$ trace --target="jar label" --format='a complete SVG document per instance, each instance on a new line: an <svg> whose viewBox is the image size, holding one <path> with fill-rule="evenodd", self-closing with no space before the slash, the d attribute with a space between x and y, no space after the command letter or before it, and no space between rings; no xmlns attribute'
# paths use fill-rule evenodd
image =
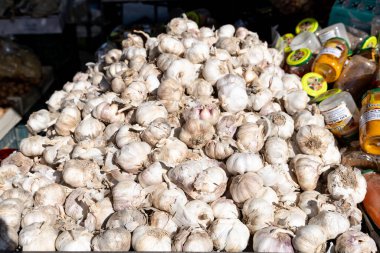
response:
<svg viewBox="0 0 380 253"><path fill-rule="evenodd" d="M380 109L374 109L372 110L371 110L364 112L360 118L360 127L361 127L367 123L367 122L376 120L380 120Z"/></svg>
<svg viewBox="0 0 380 253"><path fill-rule="evenodd" d="M341 49L329 47L326 47L321 50L320 54L326 54L335 56L336 58L340 58L340 57L342 53Z"/></svg>
<svg viewBox="0 0 380 253"><path fill-rule="evenodd" d="M325 119L325 123L332 133L339 137L350 134L356 130L358 126L355 123L355 121L352 114L343 101L340 105L330 110L322 112L323 115Z"/></svg>

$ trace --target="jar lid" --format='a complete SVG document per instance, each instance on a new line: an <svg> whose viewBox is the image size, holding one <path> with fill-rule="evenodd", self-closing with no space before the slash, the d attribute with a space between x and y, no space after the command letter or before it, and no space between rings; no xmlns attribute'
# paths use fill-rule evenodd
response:
<svg viewBox="0 0 380 253"><path fill-rule="evenodd" d="M319 26L319 24L317 20L313 18L307 18L302 20L297 24L296 29L296 34L298 34L304 31L308 31L313 33L316 32Z"/></svg>
<svg viewBox="0 0 380 253"><path fill-rule="evenodd" d="M291 66L299 66L307 63L310 59L312 55L312 53L310 49L306 48L301 48L299 49L298 49L289 54L286 60L287 64Z"/></svg>
<svg viewBox="0 0 380 253"><path fill-rule="evenodd" d="M374 48L376 47L378 42L376 37L374 36L370 36L365 39L364 40L361 45L360 48L361 49Z"/></svg>
<svg viewBox="0 0 380 253"><path fill-rule="evenodd" d="M301 80L303 89L306 91L309 96L315 97L320 95L326 92L328 87L327 83L324 79L322 75L319 74L314 72L311 72L304 75Z"/></svg>
<svg viewBox="0 0 380 253"><path fill-rule="evenodd" d="M371 89L365 92L362 97L361 100L365 99L369 93L371 93L380 92L380 88L373 88L375 89Z"/></svg>
<svg viewBox="0 0 380 253"><path fill-rule="evenodd" d="M290 44L294 37L295 36L291 33L286 33L288 34L285 34L281 37L284 42L285 45L284 52L287 53L291 52Z"/></svg>
<svg viewBox="0 0 380 253"><path fill-rule="evenodd" d="M318 96L317 96L310 101L310 103L318 103L334 95L338 94L343 91L342 90L337 88L332 89L328 90L327 91L322 94L321 94Z"/></svg>

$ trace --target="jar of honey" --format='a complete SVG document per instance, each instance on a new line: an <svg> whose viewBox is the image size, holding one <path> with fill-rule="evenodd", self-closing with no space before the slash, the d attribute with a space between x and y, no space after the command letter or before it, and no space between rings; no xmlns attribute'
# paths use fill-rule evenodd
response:
<svg viewBox="0 0 380 253"><path fill-rule="evenodd" d="M347 59L349 47L348 43L344 39L339 37L335 37L330 39L326 41L322 49L313 64L312 68L312 72L320 73L328 83L335 82L339 77L342 71L344 65Z"/></svg>
<svg viewBox="0 0 380 253"><path fill-rule="evenodd" d="M362 104L360 120L360 126L359 131L360 139L360 143L362 150L370 154L376 155L380 155L380 88L376 88L368 91L364 96L362 100Z"/></svg>
<svg viewBox="0 0 380 253"><path fill-rule="evenodd" d="M311 71L311 69L313 62L314 58L312 53L310 49L306 48L300 48L290 53L286 59L286 66L285 68L287 73L295 74L299 76L300 77L304 76L305 74Z"/></svg>

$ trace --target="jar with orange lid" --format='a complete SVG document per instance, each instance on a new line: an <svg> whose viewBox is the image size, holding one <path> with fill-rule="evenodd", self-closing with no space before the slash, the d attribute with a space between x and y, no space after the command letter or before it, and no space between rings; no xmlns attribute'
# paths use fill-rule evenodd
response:
<svg viewBox="0 0 380 253"><path fill-rule="evenodd" d="M360 139L360 143L362 150L370 154L376 155L380 155L380 88L376 88L368 91L364 96L362 100L362 104L360 120L360 126L359 131Z"/></svg>
<svg viewBox="0 0 380 253"><path fill-rule="evenodd" d="M322 49L314 62L312 67L312 71L321 74L328 83L335 82L339 77L342 71L344 65L347 59L349 49L349 45L344 39L339 37L335 37L330 39L326 41Z"/></svg>

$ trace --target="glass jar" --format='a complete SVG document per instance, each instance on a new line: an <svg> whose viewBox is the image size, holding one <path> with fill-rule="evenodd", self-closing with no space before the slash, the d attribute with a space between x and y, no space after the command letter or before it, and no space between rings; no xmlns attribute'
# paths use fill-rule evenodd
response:
<svg viewBox="0 0 380 253"><path fill-rule="evenodd" d="M360 122L360 131L359 129L360 137L360 143L362 150L370 154L380 155L380 88L376 88L368 91L364 96L362 103Z"/></svg>
<svg viewBox="0 0 380 253"><path fill-rule="evenodd" d="M296 34L298 34L302 32L307 31L313 33L320 30L320 28L319 24L317 20L313 18L307 18L302 20L297 24L296 29Z"/></svg>
<svg viewBox="0 0 380 253"><path fill-rule="evenodd" d="M307 31L303 31L305 32L302 32L295 37L293 39L290 44L290 48L294 51L301 48L306 48L310 49L313 53L318 53L321 47L321 45L316 35L313 33Z"/></svg>
<svg viewBox="0 0 380 253"><path fill-rule="evenodd" d="M320 52L315 61L312 67L312 71L321 74L325 79L329 83L336 81L339 77L342 71L344 65L347 59L347 55L348 53L349 47L347 43L344 39L338 37L330 39L324 44L323 48Z"/></svg>
<svg viewBox="0 0 380 253"><path fill-rule="evenodd" d="M374 222L378 229L380 229L380 200L379 202L380 196L380 174L372 170L366 170L368 171L363 171L363 176L365 177L367 184L367 192L364 200L363 203L365 210L373 222Z"/></svg>
<svg viewBox="0 0 380 253"><path fill-rule="evenodd" d="M314 57L310 49L306 48L302 48L294 51L289 54L286 60L287 65L286 70L289 73L295 74L301 77L312 70L311 69L313 63Z"/></svg>
<svg viewBox="0 0 380 253"><path fill-rule="evenodd" d="M348 37L346 29L344 24L342 23L336 23L321 30L316 32L316 34L321 43L322 44L323 44L332 38L337 37L344 38L342 39L346 40L350 48L350 46L349 37Z"/></svg>
<svg viewBox="0 0 380 253"><path fill-rule="evenodd" d="M353 139L356 135L358 131L359 125L359 112L357 107L350 93L345 91L342 91L322 101L318 106L325 119L326 126L335 136L344 141L349 141Z"/></svg>

